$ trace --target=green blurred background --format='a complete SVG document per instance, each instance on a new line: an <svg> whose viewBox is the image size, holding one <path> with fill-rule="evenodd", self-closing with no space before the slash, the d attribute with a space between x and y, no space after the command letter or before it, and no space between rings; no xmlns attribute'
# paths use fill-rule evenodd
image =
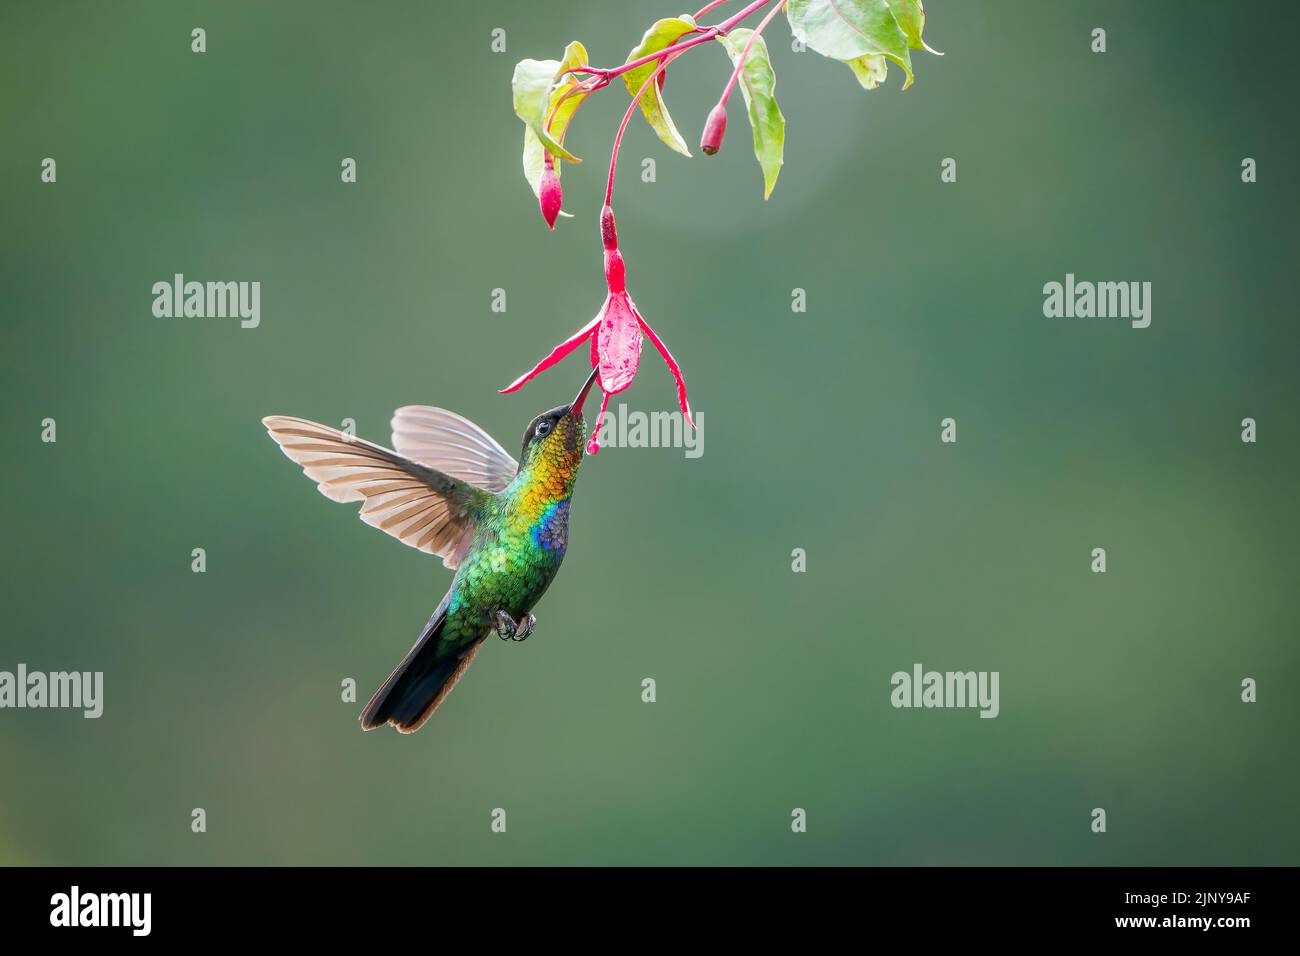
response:
<svg viewBox="0 0 1300 956"><path fill-rule="evenodd" d="M628 96L616 85L584 106L567 143L588 162L565 170L566 207L577 215L548 235L518 167L522 128L509 107L512 64L581 38L598 64L619 63L651 20L680 10L642 3L6 3L0 16L4 462L1 668L104 670L106 712L0 711L0 862L8 864L945 864L1295 864L1300 858L1296 756L1297 386L1294 12L1275 2L1237 16L1217 2L930 3L927 39L947 56L918 55L916 86L862 92L844 66L791 48L783 21L770 28L778 97L788 120L785 170L766 204L738 97L725 150L689 161L666 150L636 117L626 138L616 203L631 292L682 362L704 425L704 451L607 449L583 468L564 571L538 609L539 631L526 645L491 644L439 714L415 737L359 732L356 713L413 640L452 575L319 495L260 428L268 412L357 423L359 434L387 443L390 410L405 403L442 404L476 419L513 451L530 416L570 397L584 371L578 357L508 397L498 389L596 311L602 292L596 221L608 146ZM892 709L889 676L918 662L939 670L1000 670L1002 715ZM1153 282L1153 324L1043 318L1041 287L1065 276ZM153 318L151 285L178 272L197 280L261 280L262 323ZM704 47L675 63L665 92L691 145L730 68L722 49ZM648 347L629 407L673 409L670 377ZM1108 549L1108 574L1089 573L1090 549ZM939 444L943 417L957 418L959 443ZM1239 702L1241 678L1258 680L1259 703ZM942 158L958 159L958 183L939 183ZM1089 832L1091 808L1107 808L1108 833ZM1244 156L1258 159L1259 183L1240 183ZM1244 416L1259 421L1259 443L1239 441ZM1108 53L1089 52L1094 26L1108 29ZM58 160L58 184L38 181L45 156ZM808 810L808 833L791 833L791 808ZM207 29L208 53L189 52L194 26ZM358 159L358 184L339 182L346 156ZM57 419L58 444L39 442L44 417ZM494 807L508 810L508 833L489 832ZM190 572L193 547L207 549L208 573ZM207 810L208 833L190 833L193 807ZM641 703L642 678L657 679L658 703ZM792 288L807 289L807 314L791 313ZM359 703L339 701L345 677L357 679ZM794 547L807 549L807 574L791 573ZM495 287L507 289L507 313L489 310ZM508 35L504 56L488 48L495 27Z"/></svg>

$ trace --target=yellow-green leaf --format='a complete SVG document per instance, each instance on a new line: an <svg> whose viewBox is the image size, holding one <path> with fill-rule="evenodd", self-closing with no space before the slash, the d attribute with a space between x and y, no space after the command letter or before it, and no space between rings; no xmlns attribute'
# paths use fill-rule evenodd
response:
<svg viewBox="0 0 1300 956"><path fill-rule="evenodd" d="M552 155L573 162L581 161L552 138L545 128L546 120L550 105L551 88L560 69L560 61L526 59L517 63L512 80L512 86L514 109L519 118L530 128L544 146Z"/></svg>
<svg viewBox="0 0 1300 956"><path fill-rule="evenodd" d="M755 37L738 78L753 132L754 151L764 177L765 199L769 197L776 183L783 161L785 120L774 98L775 77L764 38L760 35ZM734 65L738 63L754 31L747 29L737 29L720 38Z"/></svg>
<svg viewBox="0 0 1300 956"><path fill-rule="evenodd" d="M909 38L895 16L890 0L786 0L786 10L792 33L807 46L827 57L849 63L867 55L883 55L899 64L905 72L904 90L912 84L913 76L909 48ZM905 3L895 0L901 8Z"/></svg>
<svg viewBox="0 0 1300 956"><path fill-rule="evenodd" d="M867 55L847 62L849 66L864 89L870 90L876 88L886 79L888 70L888 60L882 55Z"/></svg>
<svg viewBox="0 0 1300 956"><path fill-rule="evenodd" d="M925 21L925 13L923 7L922 0L888 0L895 18L908 40L909 46L913 49L923 49L938 55L942 54L928 46L922 38Z"/></svg>
<svg viewBox="0 0 1300 956"><path fill-rule="evenodd" d="M625 64L663 50L697 29L692 17L684 14L678 17L659 20L647 30L640 44L632 50L626 59ZM688 157L690 152L669 114L657 84L652 82L639 101L640 109L661 140L672 149ZM621 75L630 94L635 96L658 66L658 61L651 61Z"/></svg>
<svg viewBox="0 0 1300 956"><path fill-rule="evenodd" d="M553 141L562 144L569 124L578 108L589 94L585 92L571 92L580 86L582 78L572 73L564 72L571 68L588 64L587 53L581 42L573 41L566 47L565 55L556 68L545 113L550 116L549 133ZM536 196L540 191L540 181L544 165L545 148L531 125L526 125L524 134L523 163L524 174ZM554 167L557 175L561 172L562 164L556 163Z"/></svg>

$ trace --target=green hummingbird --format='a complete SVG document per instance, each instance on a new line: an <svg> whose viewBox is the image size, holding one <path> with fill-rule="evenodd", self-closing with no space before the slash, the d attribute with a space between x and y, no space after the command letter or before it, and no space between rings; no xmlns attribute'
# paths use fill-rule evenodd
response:
<svg viewBox="0 0 1300 956"><path fill-rule="evenodd" d="M414 733L428 720L471 665L485 639L494 631L504 640L522 641L531 634L537 621L531 612L556 575L567 549L569 507L584 452L583 402L599 374L594 368L573 402L537 415L524 433L519 463L482 429L459 415L431 406L405 406L394 412L391 450L317 423L295 417L269 416L261 421L286 455L300 466L326 497L339 502L364 501L359 517L411 546L442 557L444 565L456 572L448 591L409 651L369 702L359 718L365 731L391 724L401 733Z"/></svg>

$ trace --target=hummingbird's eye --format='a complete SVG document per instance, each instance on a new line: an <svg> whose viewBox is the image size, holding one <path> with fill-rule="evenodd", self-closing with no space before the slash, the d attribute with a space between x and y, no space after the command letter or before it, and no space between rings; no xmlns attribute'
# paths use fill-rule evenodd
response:
<svg viewBox="0 0 1300 956"><path fill-rule="evenodd" d="M538 438L546 436L552 430L553 424L550 420L543 420L538 424L535 433Z"/></svg>

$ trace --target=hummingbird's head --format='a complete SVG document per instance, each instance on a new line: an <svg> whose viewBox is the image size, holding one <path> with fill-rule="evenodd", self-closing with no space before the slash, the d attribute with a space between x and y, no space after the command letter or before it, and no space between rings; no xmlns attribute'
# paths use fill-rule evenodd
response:
<svg viewBox="0 0 1300 956"><path fill-rule="evenodd" d="M582 407L586 396L597 379L598 370L594 368L579 393L572 403L554 408L539 415L531 421L525 432L520 458L521 470L553 473L558 479L573 480L584 455L586 428L582 413Z"/></svg>

